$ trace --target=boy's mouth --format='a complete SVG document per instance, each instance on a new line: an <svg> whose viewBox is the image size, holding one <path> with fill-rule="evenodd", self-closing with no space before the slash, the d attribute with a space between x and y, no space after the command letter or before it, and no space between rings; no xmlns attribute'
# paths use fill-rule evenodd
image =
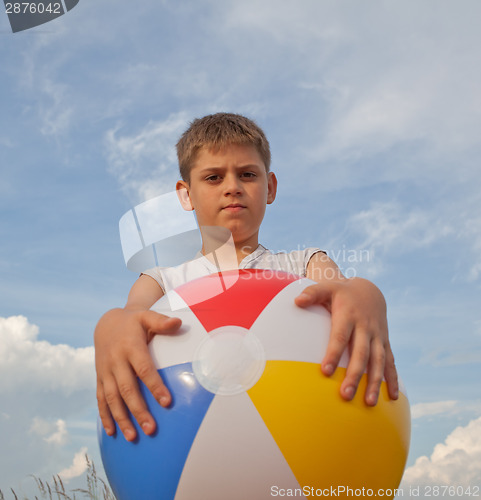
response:
<svg viewBox="0 0 481 500"><path fill-rule="evenodd" d="M239 211L246 208L247 207L241 204L233 203L235 204L230 204L224 207L223 206L223 210L233 211L234 212Z"/></svg>

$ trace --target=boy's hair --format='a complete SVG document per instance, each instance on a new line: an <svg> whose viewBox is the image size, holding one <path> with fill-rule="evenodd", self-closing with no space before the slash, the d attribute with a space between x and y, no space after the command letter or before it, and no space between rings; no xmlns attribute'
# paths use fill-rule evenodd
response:
<svg viewBox="0 0 481 500"><path fill-rule="evenodd" d="M180 173L183 181L190 182L190 172L200 149L204 147L211 151L216 152L230 145L251 145L255 147L263 162L267 172L269 172L271 157L269 143L262 129L253 121L241 115L229 113L217 113L192 121L188 129L183 133L176 146Z"/></svg>

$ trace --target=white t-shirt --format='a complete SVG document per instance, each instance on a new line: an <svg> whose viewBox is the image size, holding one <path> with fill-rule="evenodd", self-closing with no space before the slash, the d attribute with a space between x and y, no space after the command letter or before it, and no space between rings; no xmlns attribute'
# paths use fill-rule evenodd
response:
<svg viewBox="0 0 481 500"><path fill-rule="evenodd" d="M269 269L283 271L305 277L306 275L308 263L313 255L322 251L318 248L307 248L303 250L296 250L288 253L284 252L274 253L259 244L256 250L244 258L237 267L240 269ZM197 258L175 267L157 267L147 270L141 273L153 277L165 293L187 282L210 274L217 273L219 270L214 263L200 253Z"/></svg>

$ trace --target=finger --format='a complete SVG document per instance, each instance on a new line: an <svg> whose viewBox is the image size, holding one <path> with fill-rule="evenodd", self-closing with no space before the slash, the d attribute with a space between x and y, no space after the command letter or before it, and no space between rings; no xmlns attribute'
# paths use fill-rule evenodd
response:
<svg viewBox="0 0 481 500"><path fill-rule="evenodd" d="M171 403L171 396L160 375L156 368L148 349L144 347L132 353L131 361L133 369L152 394L156 401L158 401L161 406L166 407ZM137 421L139 421L133 408L127 403Z"/></svg>
<svg viewBox="0 0 481 500"><path fill-rule="evenodd" d="M395 366L395 362L394 357L389 343L386 349L386 357L384 373L384 377L386 381L390 398L396 400L399 396L399 384L397 371Z"/></svg>
<svg viewBox="0 0 481 500"><path fill-rule="evenodd" d="M136 437L137 434L135 428L131 422L129 414L122 398L118 387L114 377L104 377L104 390L105 400L108 406L109 411L127 441L133 441Z"/></svg>
<svg viewBox="0 0 481 500"><path fill-rule="evenodd" d="M332 293L331 287L326 284L325 286L319 286L319 284L315 284L307 287L302 291L300 295L295 298L295 302L297 306L302 307L307 307L314 304L327 304L330 300Z"/></svg>
<svg viewBox="0 0 481 500"><path fill-rule="evenodd" d="M370 406L375 406L378 400L380 388L383 378L385 363L385 350L381 341L372 340L370 348L371 347L368 371L368 383L366 388L365 399L366 404Z"/></svg>
<svg viewBox="0 0 481 500"><path fill-rule="evenodd" d="M181 320L178 318L165 316L165 315L150 310L141 312L140 320L142 327L147 334L148 338L147 339L149 343L153 336L157 334L172 334L176 332L181 325Z"/></svg>
<svg viewBox="0 0 481 500"><path fill-rule="evenodd" d="M361 377L365 373L369 358L370 350L370 346L369 337L366 332L358 328L353 334L353 338L351 342L351 353L344 380L341 385L341 396L346 400L350 400L355 396Z"/></svg>
<svg viewBox="0 0 481 500"><path fill-rule="evenodd" d="M121 369L116 377L120 395L132 415L147 436L155 431L156 426L155 421L148 409L145 401L140 391L137 376L130 367ZM135 370L133 362L131 367Z"/></svg>
<svg viewBox="0 0 481 500"><path fill-rule="evenodd" d="M107 435L111 436L115 434L115 423L110 412L105 396L102 384L98 381L97 390L97 398L99 415L103 426L105 431Z"/></svg>
<svg viewBox="0 0 481 500"><path fill-rule="evenodd" d="M327 376L332 375L338 365L343 353L348 346L353 330L353 324L338 315L332 315L331 320L331 328L329 340L324 357L321 364L322 372Z"/></svg>

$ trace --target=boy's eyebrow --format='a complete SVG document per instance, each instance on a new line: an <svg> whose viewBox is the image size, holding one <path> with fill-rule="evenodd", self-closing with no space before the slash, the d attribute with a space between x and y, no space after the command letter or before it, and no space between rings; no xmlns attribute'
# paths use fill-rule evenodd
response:
<svg viewBox="0 0 481 500"><path fill-rule="evenodd" d="M228 167L222 166L207 166L198 171L200 173L218 171L222 171L226 169ZM243 165L238 165L234 167L237 170L242 170L251 168L252 169L256 169L260 170L264 167L262 167L256 164L247 164Z"/></svg>

